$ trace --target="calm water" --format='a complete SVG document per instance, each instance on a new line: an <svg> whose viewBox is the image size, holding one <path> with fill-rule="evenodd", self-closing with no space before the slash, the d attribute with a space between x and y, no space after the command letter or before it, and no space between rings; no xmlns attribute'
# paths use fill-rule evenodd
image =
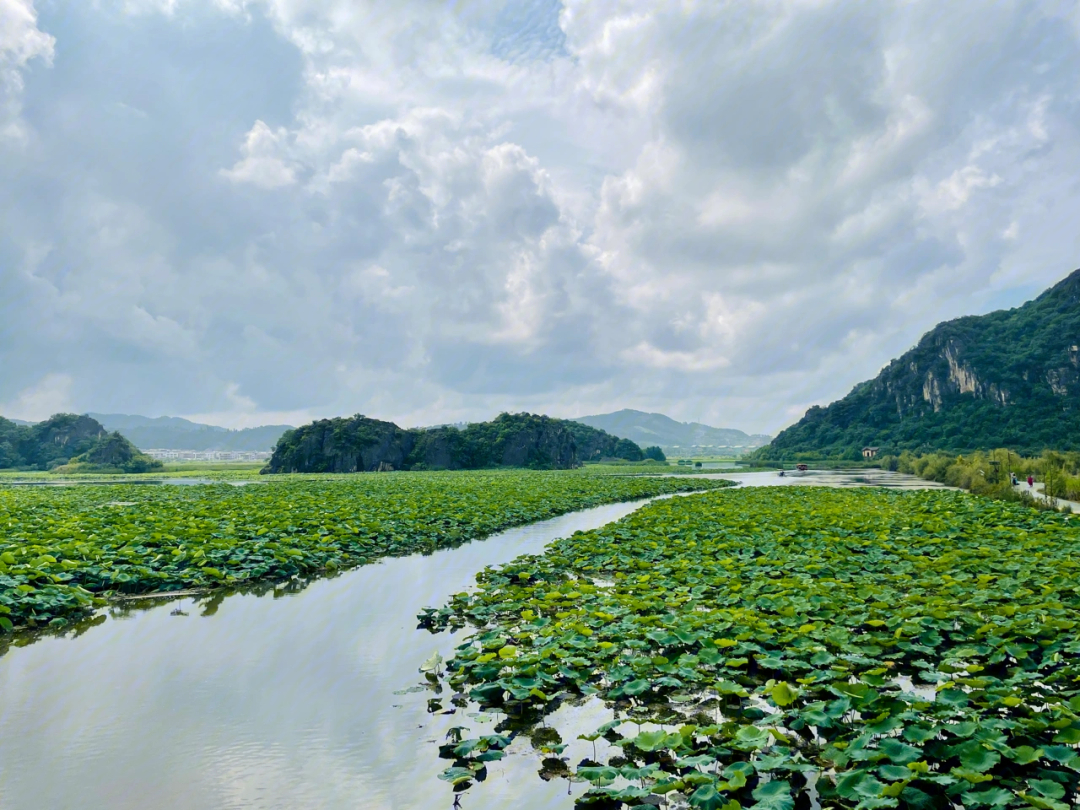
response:
<svg viewBox="0 0 1080 810"><path fill-rule="evenodd" d="M604 506L514 530L452 550L389 560L315 583L293 596L233 595L208 618L190 598L117 614L78 638L46 638L0 657L0 806L6 810L267 808L450 808L453 794L436 776L451 763L437 759L436 745L451 725L468 724L479 734L495 725L476 718L427 714L428 693L393 694L420 681L417 666L435 651L448 655L462 637L416 630L415 614L472 585L477 570L542 548L553 539L615 520L639 508L641 503ZM523 739L503 767L494 762L488 781L465 796L464 808L565 808L566 782L545 783L534 775L539 763ZM170 615L179 607L189 616Z"/></svg>
<svg viewBox="0 0 1080 810"><path fill-rule="evenodd" d="M801 473L788 470L782 479L776 472L761 472L741 473L736 470L726 471L721 474L696 474L692 477L719 478L734 481L747 486L816 485L843 488L869 486L906 490L938 488L947 488L935 482L928 481L906 474L875 469L856 469L852 470L811 470Z"/></svg>
<svg viewBox="0 0 1080 810"><path fill-rule="evenodd" d="M451 550L385 561L318 582L293 595L235 595L221 601L212 616L202 616L206 603L184 598L146 609L120 610L79 638L50 637L0 656L0 806L6 810L175 810L338 808L451 808L452 792L436 775L450 763L438 759L436 746L451 725L469 725L475 737L495 725L491 716L427 714L428 692L393 694L419 682L417 666L437 649L446 657L462 637L415 630L415 614L472 585L476 571L543 548L550 540L619 519L640 507L640 502L596 508L515 530ZM491 764L489 780L464 794L463 808L570 808L565 780L544 783L535 775L540 761L525 738L517 739L503 762ZM755 484L819 483L844 486L862 483L842 474L781 479L769 472L726 476ZM596 728L607 710L595 703L560 711L586 713L582 727ZM876 472L878 484L926 486L915 479ZM566 752L574 763L589 751L577 740Z"/></svg>

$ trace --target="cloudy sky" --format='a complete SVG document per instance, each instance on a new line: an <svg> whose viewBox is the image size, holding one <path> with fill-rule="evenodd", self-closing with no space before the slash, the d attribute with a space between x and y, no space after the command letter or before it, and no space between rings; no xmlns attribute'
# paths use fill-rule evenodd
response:
<svg viewBox="0 0 1080 810"><path fill-rule="evenodd" d="M33 420L61 410L183 415L233 427L360 412L410 425L490 417L504 409L572 416L632 407L754 432L776 432L814 403L830 402L876 372L939 320L1021 304L1080 265L1080 3L1072 2L901 2L585 0L0 0L0 414Z"/></svg>

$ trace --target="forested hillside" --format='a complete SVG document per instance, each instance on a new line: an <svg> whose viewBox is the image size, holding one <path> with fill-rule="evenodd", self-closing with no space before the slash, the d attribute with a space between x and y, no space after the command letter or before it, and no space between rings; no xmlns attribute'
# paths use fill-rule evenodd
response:
<svg viewBox="0 0 1080 810"><path fill-rule="evenodd" d="M567 469L583 461L611 457L640 461L642 452L638 445L586 426L544 416L505 413L490 422L473 423L461 428L446 426L424 429L403 429L392 423L360 416L320 420L288 432L280 439L264 472L348 472L387 469L477 469L495 467L529 467L539 469Z"/></svg>
<svg viewBox="0 0 1080 810"><path fill-rule="evenodd" d="M1026 453L1047 449L1080 450L1080 273L1079 269L1035 299L1017 308L943 322L926 334L913 349L893 361L874 379L857 385L847 396L825 407L812 407L798 423L780 433L770 445L754 454L763 459L830 457L858 459L863 447L880 447L882 452L935 449L961 452L992 447L1006 447Z"/></svg>
<svg viewBox="0 0 1080 810"><path fill-rule="evenodd" d="M109 434L100 423L87 415L57 414L47 420L32 425L22 424L0 417L0 469L8 468L38 470L47 470L71 463L82 464L94 469L129 472L143 472L162 467L160 463L142 454L126 439L118 433Z"/></svg>

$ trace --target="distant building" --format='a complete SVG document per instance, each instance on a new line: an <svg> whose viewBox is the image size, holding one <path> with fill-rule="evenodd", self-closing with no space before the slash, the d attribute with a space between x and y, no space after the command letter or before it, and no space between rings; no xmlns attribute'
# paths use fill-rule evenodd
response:
<svg viewBox="0 0 1080 810"><path fill-rule="evenodd" d="M879 447L864 447L862 451L863 458L868 460L874 458L878 453L880 449Z"/></svg>
<svg viewBox="0 0 1080 810"><path fill-rule="evenodd" d="M166 449L148 449L143 451L148 455L156 459L164 461L196 461L209 462L232 461L267 461L273 453L261 451L201 451Z"/></svg>

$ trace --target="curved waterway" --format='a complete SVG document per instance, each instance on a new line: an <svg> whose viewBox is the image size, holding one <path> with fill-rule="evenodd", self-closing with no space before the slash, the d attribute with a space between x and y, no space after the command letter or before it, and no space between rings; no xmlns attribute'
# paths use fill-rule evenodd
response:
<svg viewBox="0 0 1080 810"><path fill-rule="evenodd" d="M201 616L206 600L180 599L147 608L112 610L108 620L80 637L47 637L0 656L0 808L7 810L170 810L354 808L451 808L451 787L436 776L451 763L438 759L437 745L451 725L469 725L476 733L491 733L495 718L428 714L429 691L394 694L421 681L417 666L437 650L446 658L463 637L416 630L416 613L474 585L477 571L541 549L551 540L620 519L648 501L597 507L506 532L453 549L387 560L317 582L290 596L239 594L221 600L212 616ZM489 779L462 797L464 810L516 807L525 810L568 806L564 779L545 784L535 775L539 760L526 743L514 746L505 762L491 764Z"/></svg>
<svg viewBox="0 0 1080 810"><path fill-rule="evenodd" d="M474 585L476 571L541 549L551 540L618 520L648 501L602 506L512 530L453 549L387 560L313 583L296 593L237 594L221 600L183 598L150 606L113 608L105 622L79 637L46 637L0 656L0 807L4 810L216 810L223 808L262 810L452 808L451 786L436 777L450 763L437 757L437 745L451 726L467 725L472 736L492 731L498 718L464 709L453 715L428 713L429 690L394 694L421 681L417 666L437 650L446 658L463 637L416 630L416 613ZM503 761L490 764L488 779L462 796L463 810L568 808L566 780L541 781L536 774L540 758L525 738L517 738ZM745 485L820 484L831 486L883 485L904 488L935 486L910 476L862 470L780 478L774 473L724 474ZM596 701L573 712L606 712ZM590 718L582 727L593 728L605 719Z"/></svg>

